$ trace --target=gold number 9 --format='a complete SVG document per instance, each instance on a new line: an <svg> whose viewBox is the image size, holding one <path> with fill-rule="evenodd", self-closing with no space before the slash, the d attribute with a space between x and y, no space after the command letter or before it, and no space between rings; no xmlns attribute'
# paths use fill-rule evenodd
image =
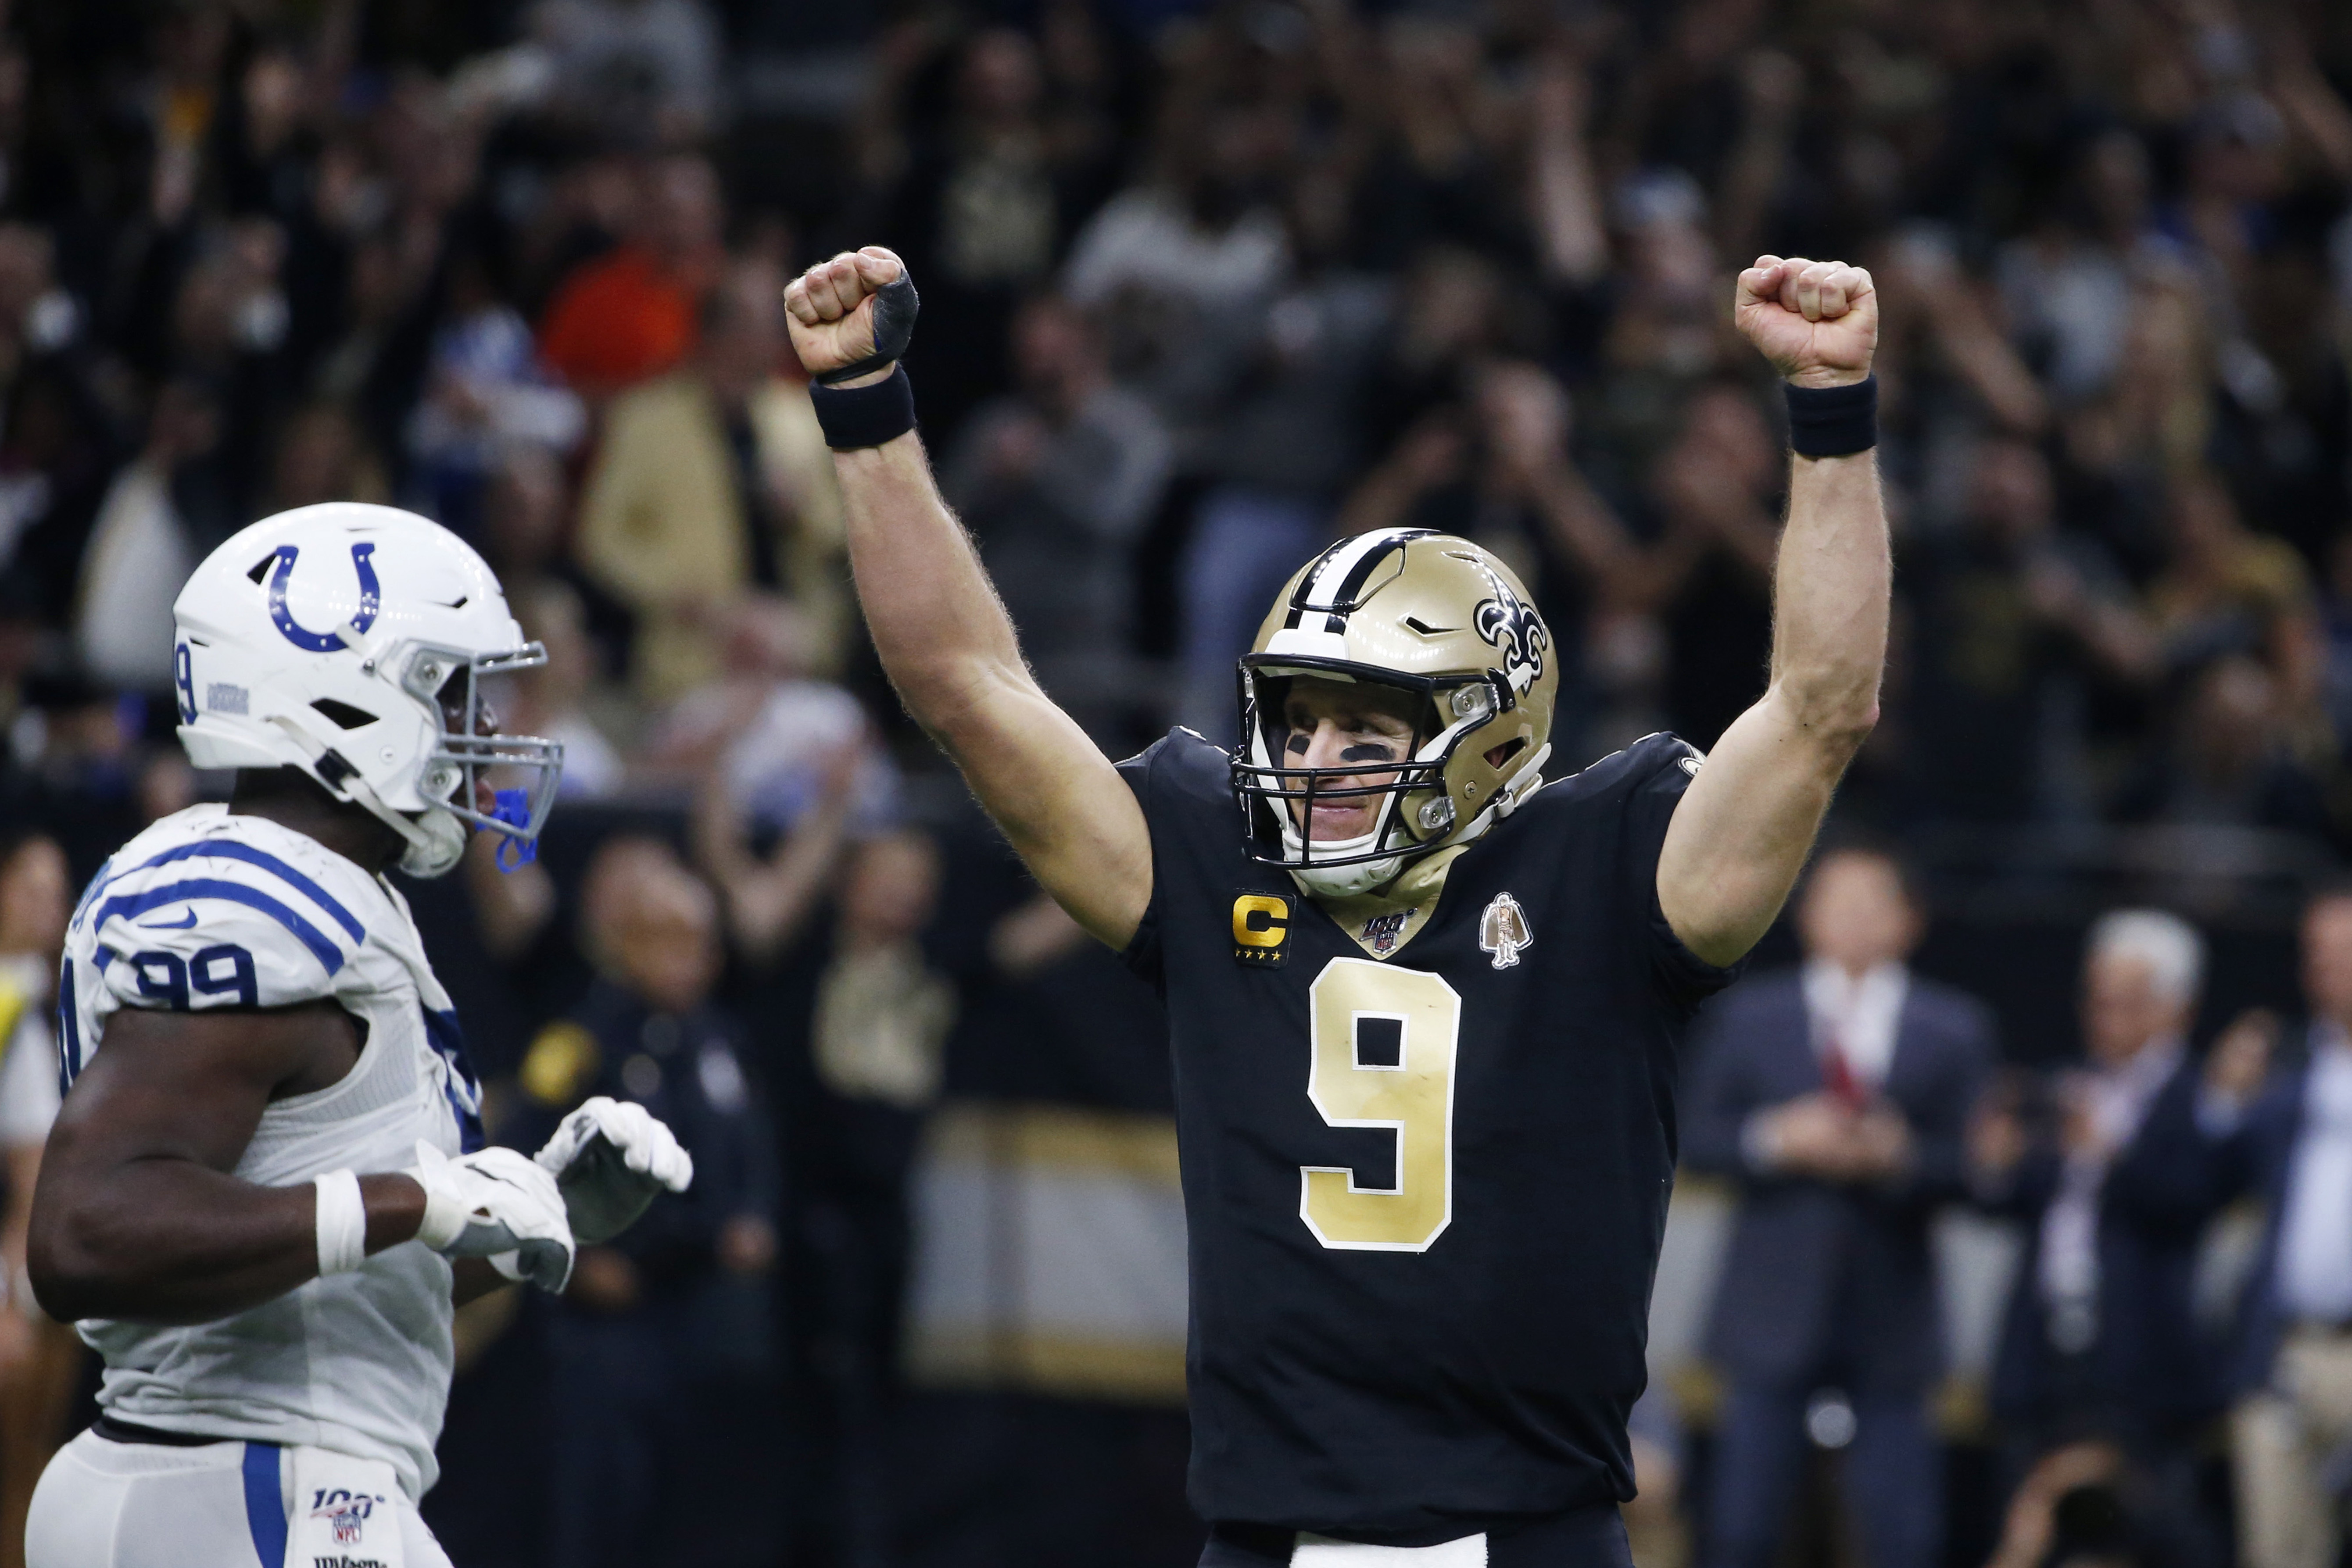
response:
<svg viewBox="0 0 2352 1568"><path fill-rule="evenodd" d="M1361 1188L1352 1168L1302 1166L1301 1218L1324 1247L1345 1249L1424 1251L1444 1229L1451 1218L1451 1120L1461 1000L1440 976L1360 959L1332 959L1310 988L1310 1101L1333 1127L1391 1130L1396 1141L1395 1188ZM1399 1059L1394 1065L1364 1063L1360 1054L1361 1026L1366 1019L1393 1020L1399 1028Z"/></svg>

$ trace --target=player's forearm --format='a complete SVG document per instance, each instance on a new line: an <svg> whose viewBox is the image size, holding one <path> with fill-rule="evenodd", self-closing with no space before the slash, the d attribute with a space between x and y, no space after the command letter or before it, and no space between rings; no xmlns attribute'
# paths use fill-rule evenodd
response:
<svg viewBox="0 0 2352 1568"><path fill-rule="evenodd" d="M1887 528L1874 455L1867 452L1842 457L1792 457L1789 512L1775 573L1772 693L1802 737L1848 758L1875 723L1886 643L1892 574Z"/></svg>
<svg viewBox="0 0 2352 1568"><path fill-rule="evenodd" d="M1853 457L1793 460L1790 515L1776 570L1774 651L1770 685L1763 699L1727 728L1679 806L1661 852L1656 882L1662 908L1677 936L1708 963L1728 964L1748 951L1775 920L1807 858L1839 779L1874 723L1886 636L1890 573L1886 529L1872 458L1866 452Z"/></svg>
<svg viewBox="0 0 2352 1568"><path fill-rule="evenodd" d="M30 1239L29 1270L43 1310L62 1320L99 1317L162 1323L210 1322L272 1301L318 1276L317 1189L310 1184L263 1187L184 1159L134 1160L85 1186L84 1195L49 1195L37 1202ZM366 1249L371 1254L414 1238L425 1213L425 1191L408 1176L383 1173L361 1178L361 1194L367 1216Z"/></svg>
<svg viewBox="0 0 2352 1568"><path fill-rule="evenodd" d="M915 719L954 748L958 730L993 683L1030 684L1012 622L993 591L971 542L938 492L919 436L909 434L878 447L837 451L835 455L845 502L847 540L854 579L879 660Z"/></svg>

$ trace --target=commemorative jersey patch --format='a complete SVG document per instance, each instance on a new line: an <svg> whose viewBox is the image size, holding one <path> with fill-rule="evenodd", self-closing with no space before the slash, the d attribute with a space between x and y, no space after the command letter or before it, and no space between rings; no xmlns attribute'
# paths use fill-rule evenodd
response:
<svg viewBox="0 0 2352 1568"><path fill-rule="evenodd" d="M1236 894L1233 907L1231 924L1235 961L1248 967L1276 968L1286 964L1293 901L1282 895L1244 890Z"/></svg>
<svg viewBox="0 0 2352 1568"><path fill-rule="evenodd" d="M390 1464L300 1446L285 1451L293 1467L295 1495L285 1561L289 1568L404 1568L405 1553L401 1533L401 1500Z"/></svg>
<svg viewBox="0 0 2352 1568"><path fill-rule="evenodd" d="M1479 927L1479 947L1491 956L1492 967L1499 971L1518 965L1520 952L1532 945L1534 938L1529 922L1516 898L1508 892L1498 893L1482 913Z"/></svg>
<svg viewBox="0 0 2352 1568"><path fill-rule="evenodd" d="M1416 910L1410 908L1375 915L1365 921L1360 942L1369 950L1380 957L1394 953L1401 936L1407 928Z"/></svg>

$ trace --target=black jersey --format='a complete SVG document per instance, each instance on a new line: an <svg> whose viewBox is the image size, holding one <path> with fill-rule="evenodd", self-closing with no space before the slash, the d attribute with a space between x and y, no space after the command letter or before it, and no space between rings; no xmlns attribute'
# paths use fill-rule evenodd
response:
<svg viewBox="0 0 2352 1568"><path fill-rule="evenodd" d="M1685 742L1657 735L1540 791L1455 858L1426 921L1384 958L1301 894L1285 872L1250 859L1223 751L1181 729L1120 767L1141 802L1153 842L1154 894L1126 961L1162 991L1170 1019L1191 1257L1191 1501L1205 1518L1412 1545L1633 1494L1624 1420L1643 1386L1647 1311L1675 1160L1675 1048L1696 1003L1732 977L1689 953L1659 914L1654 875L1666 825L1699 758Z"/></svg>

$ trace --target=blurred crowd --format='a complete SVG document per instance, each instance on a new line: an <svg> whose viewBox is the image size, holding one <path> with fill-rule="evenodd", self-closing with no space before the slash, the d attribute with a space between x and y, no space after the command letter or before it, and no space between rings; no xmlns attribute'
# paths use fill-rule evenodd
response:
<svg viewBox="0 0 2352 1568"><path fill-rule="evenodd" d="M1844 828L2021 866L2132 841L2205 867L2286 866L2301 886L2352 845L2352 10L2323 0L974 0L834 8L778 0L0 0L0 1114L14 1313L0 1313L0 1534L75 1399L76 1347L14 1288L42 1125L39 1019L70 890L144 821L223 790L175 749L170 605L190 567L244 522L319 499L383 500L435 517L479 548L550 662L502 695L505 727L564 741L563 800L539 862L509 873L483 855L414 897L511 1143L594 1092L636 1098L680 1128L703 1178L618 1246L588 1250L565 1300L469 1309L436 1523L461 1563L1190 1563L1199 1535L1181 1509L1181 1228L1163 1226L1168 1097L1150 1001L1029 887L891 698L856 624L830 465L778 314L791 271L844 246L893 246L923 289L911 371L929 445L1051 693L1118 756L1177 722L1231 736L1234 664L1286 576L1332 537L1400 521L1469 534L1519 566L1560 651L1563 768L1665 727L1706 746L1760 686L1784 459L1770 376L1728 328L1729 276L1762 251L1868 265L1884 299L1881 458L1897 534L1897 637L1882 719L1839 806ZM2001 1040L2069 1034L2071 975L2021 1001L1980 948L1937 970L2000 1001L1996 1014L1905 967L1932 905L1879 849L1830 857L1757 979L1719 1004L1693 1061L1688 1166L1741 1197L1701 1377L1664 1377L1643 1410L1643 1563L2060 1563L2330 1568L2352 1462L2352 900L2323 895L2305 921L2306 997L2274 955L2261 1012L2196 1019L2204 946L2187 924L2143 910L2091 927L2077 1071L2001 1067ZM1956 1383L1933 1228L1959 1207L2011 1239L2014 1293L1996 1359ZM2270 1238L2221 1270L2214 1239L2267 1197Z"/></svg>

